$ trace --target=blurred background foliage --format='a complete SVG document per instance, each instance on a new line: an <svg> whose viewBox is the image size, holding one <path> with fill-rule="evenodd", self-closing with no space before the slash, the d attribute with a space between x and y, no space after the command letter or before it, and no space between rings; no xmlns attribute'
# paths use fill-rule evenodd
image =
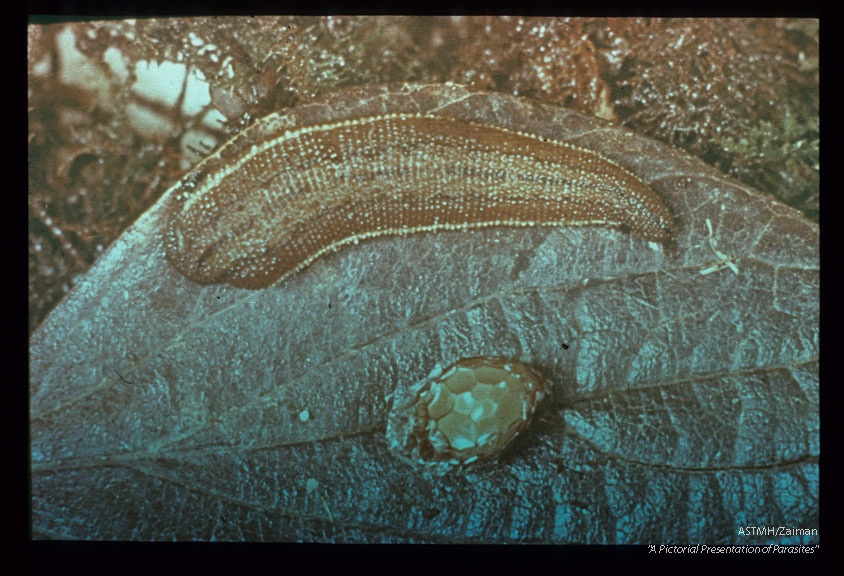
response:
<svg viewBox="0 0 844 576"><path fill-rule="evenodd" d="M293 17L157 19L52 24L32 23L28 26L29 209L29 328L31 333L104 249L199 158L258 117L348 85L404 81L457 82L481 89L519 95L592 114L683 149L735 178L793 206L817 222L819 211L819 29L817 20L774 19L604 19L492 17ZM132 90L138 62L179 62L200 73L211 86L209 109L219 110L228 122L220 129L203 124L203 114L186 114L182 106L150 101ZM70 69L60 39L70 29L74 46L89 62ZM165 129L145 133L132 118L140 112L154 115ZM197 128L208 137L198 144L186 142L186 135ZM117 53L124 63L125 73L114 62Z"/></svg>

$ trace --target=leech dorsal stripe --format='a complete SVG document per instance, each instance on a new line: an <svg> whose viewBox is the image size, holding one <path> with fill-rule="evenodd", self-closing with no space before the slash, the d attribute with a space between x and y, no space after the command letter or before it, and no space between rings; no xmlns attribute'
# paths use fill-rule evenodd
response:
<svg viewBox="0 0 844 576"><path fill-rule="evenodd" d="M305 267L322 255L365 238L448 229L476 228L490 226L599 225L621 228L652 242L667 243L671 237L670 212L656 193L627 170L599 154L569 144L470 121L418 114L393 114L283 130L260 141L236 137L216 154L227 159L207 169L201 165L173 190L165 241L168 260L184 275L200 284L226 283L245 288L261 289Z"/></svg>

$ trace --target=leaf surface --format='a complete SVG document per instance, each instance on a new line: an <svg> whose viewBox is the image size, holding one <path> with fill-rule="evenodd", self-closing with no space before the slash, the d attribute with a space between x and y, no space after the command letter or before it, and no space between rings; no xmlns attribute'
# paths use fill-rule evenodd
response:
<svg viewBox="0 0 844 576"><path fill-rule="evenodd" d="M355 87L281 114L296 125L389 112L437 112L554 138L599 151L638 175L661 195L676 218L676 247L667 253L630 234L601 227L494 229L381 238L343 249L264 291L194 284L168 266L161 241L167 194L108 250L34 335L30 346L33 534L40 538L348 541L352 542L755 543L771 538L737 536L740 525L818 526L818 227L797 213L680 152L571 111L453 85L402 84ZM466 475L434 476L398 460L388 451L384 432L391 394L420 380L436 365L475 355L510 356L528 363L552 382L553 395L531 427L500 459ZM796 535L777 543L815 541Z"/></svg>

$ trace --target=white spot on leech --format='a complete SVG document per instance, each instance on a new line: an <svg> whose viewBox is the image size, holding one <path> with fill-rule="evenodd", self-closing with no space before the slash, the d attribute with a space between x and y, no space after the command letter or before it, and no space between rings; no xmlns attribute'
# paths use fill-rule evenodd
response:
<svg viewBox="0 0 844 576"><path fill-rule="evenodd" d="M309 412L306 408L305 410L301 411L298 416L301 422L307 422L309 419Z"/></svg>

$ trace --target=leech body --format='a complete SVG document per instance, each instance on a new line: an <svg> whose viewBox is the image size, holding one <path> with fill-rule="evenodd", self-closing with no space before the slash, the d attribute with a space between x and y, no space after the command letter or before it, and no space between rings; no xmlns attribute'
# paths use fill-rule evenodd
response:
<svg viewBox="0 0 844 576"><path fill-rule="evenodd" d="M259 140L236 137L217 153L226 160L205 171L201 165L174 189L165 239L168 260L187 278L202 284L225 283L252 289L264 288L310 264L322 255L365 238L447 229L460 229L490 226L603 225L625 229L645 239L665 244L671 237L670 212L652 188L620 166L597 153L562 142L459 119L421 114L392 114L278 131L277 135Z"/></svg>

